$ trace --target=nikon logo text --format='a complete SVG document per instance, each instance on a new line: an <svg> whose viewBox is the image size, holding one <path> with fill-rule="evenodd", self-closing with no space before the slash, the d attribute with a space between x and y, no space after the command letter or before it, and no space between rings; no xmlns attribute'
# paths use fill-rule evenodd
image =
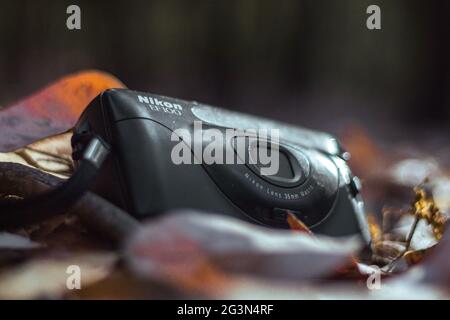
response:
<svg viewBox="0 0 450 320"><path fill-rule="evenodd" d="M168 102L161 99L150 97L138 95L138 99L140 103L144 103L157 107L163 107L177 110L182 111L183 109L181 105Z"/></svg>

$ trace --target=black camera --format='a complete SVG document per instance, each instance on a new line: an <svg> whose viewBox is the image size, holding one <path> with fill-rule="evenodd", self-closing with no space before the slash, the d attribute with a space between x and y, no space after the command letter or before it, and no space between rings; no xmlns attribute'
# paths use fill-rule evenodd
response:
<svg viewBox="0 0 450 320"><path fill-rule="evenodd" d="M82 136L93 134L98 135L111 146L111 154L101 168L93 190L139 219L149 218L173 209L191 208L203 211L221 213L270 227L288 228L287 215L290 211L316 233L334 236L360 235L368 240L367 228L358 179L352 175L346 163L346 154L334 137L327 134L265 119L192 102L141 92L114 89L103 92L86 109L75 128L72 146L75 152L84 148ZM262 153L276 162L275 170L270 171L270 162L259 159ZM275 135L263 134L274 131ZM198 133L199 125L203 133Z"/></svg>

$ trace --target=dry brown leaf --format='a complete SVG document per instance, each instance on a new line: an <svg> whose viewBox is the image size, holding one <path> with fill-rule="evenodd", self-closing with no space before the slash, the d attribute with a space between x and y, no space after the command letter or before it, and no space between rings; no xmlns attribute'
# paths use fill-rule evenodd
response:
<svg viewBox="0 0 450 320"><path fill-rule="evenodd" d="M404 254L404 258L406 262L407 262L409 266L415 265L421 262L424 258L424 255L429 251L426 249L422 249L424 250L412 250L408 251Z"/></svg>
<svg viewBox="0 0 450 320"><path fill-rule="evenodd" d="M417 187L414 189L415 193L415 200L413 204L413 209L411 212L416 218L421 219L427 222L431 227L434 235L437 240L441 239L444 232L445 226L447 221L447 217L441 213L439 209L435 203L433 197L426 190L422 188Z"/></svg>
<svg viewBox="0 0 450 320"><path fill-rule="evenodd" d="M392 262L398 258L398 257L404 253L406 247L404 243L396 241L383 240L377 242L372 245L372 259L375 264L382 265L386 265Z"/></svg>
<svg viewBox="0 0 450 320"><path fill-rule="evenodd" d="M72 132L69 132L58 135L52 136L45 138L27 146L26 149L33 150L37 152L41 152L42 155L46 154L52 156L56 156L72 160L72 151L71 144Z"/></svg>
<svg viewBox="0 0 450 320"><path fill-rule="evenodd" d="M381 228L378 223L377 218L372 214L368 214L367 216L367 220L369 228L369 232L372 240L374 242L381 240L382 236L382 232Z"/></svg>
<svg viewBox="0 0 450 320"><path fill-rule="evenodd" d="M64 178L70 175L73 171L73 162L71 156L71 150L70 139L73 133L67 133L56 136L46 138L26 147L10 153L0 153L0 162L11 162L26 165Z"/></svg>
<svg viewBox="0 0 450 320"><path fill-rule="evenodd" d="M0 162L8 162L17 163L30 166L21 156L13 152L9 153L0 153Z"/></svg>

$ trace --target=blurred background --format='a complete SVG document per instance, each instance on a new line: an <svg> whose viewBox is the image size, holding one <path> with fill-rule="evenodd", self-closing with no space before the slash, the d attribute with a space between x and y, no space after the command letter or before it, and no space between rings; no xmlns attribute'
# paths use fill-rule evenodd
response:
<svg viewBox="0 0 450 320"><path fill-rule="evenodd" d="M243 0L213 1L209 0L177 1L2 1L0 7L0 105L6 105L40 88L64 75L84 69L100 69L114 74L130 88L202 102L261 115L312 128L325 130L338 135L355 126L362 128L381 143L388 144L401 141L434 143L448 146L450 141L450 2L446 0L402 0L392 1L370 0L297 0L271 1ZM71 4L80 5L82 12L82 31L69 31L66 27L66 8ZM382 30L371 31L366 28L366 8L372 4L381 6Z"/></svg>

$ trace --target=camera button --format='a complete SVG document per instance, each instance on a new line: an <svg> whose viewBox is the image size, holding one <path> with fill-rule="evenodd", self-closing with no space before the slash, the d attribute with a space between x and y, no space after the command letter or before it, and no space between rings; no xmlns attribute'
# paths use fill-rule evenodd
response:
<svg viewBox="0 0 450 320"><path fill-rule="evenodd" d="M350 181L349 186L350 191L353 197L356 197L360 192L362 187L360 179L356 176L353 176Z"/></svg>

